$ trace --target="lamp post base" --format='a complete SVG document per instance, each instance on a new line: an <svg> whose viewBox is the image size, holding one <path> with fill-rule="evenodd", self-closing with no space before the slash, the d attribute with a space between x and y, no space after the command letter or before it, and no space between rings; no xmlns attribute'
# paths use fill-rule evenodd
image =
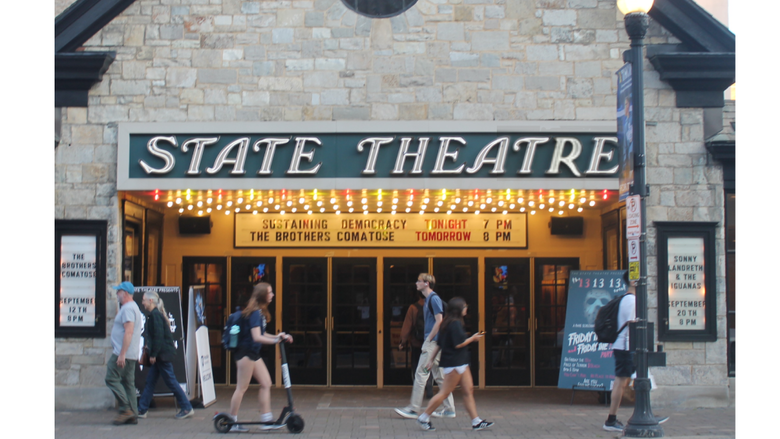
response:
<svg viewBox="0 0 780 439"><path fill-rule="evenodd" d="M657 418L653 415L650 400L650 394L651 384L649 378L638 378L634 380L634 385L636 397L634 413L628 421L623 432L624 437L640 437L645 438L660 437L664 437L664 430L659 424Z"/></svg>

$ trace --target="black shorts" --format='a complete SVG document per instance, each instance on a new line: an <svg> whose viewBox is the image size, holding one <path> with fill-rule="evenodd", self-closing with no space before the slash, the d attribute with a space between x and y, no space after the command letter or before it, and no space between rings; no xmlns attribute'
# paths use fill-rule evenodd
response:
<svg viewBox="0 0 780 439"><path fill-rule="evenodd" d="M234 353L234 360L237 362L243 358L247 357L253 361L258 361L261 357L260 352L255 352L251 350L243 348L238 348Z"/></svg>
<svg viewBox="0 0 780 439"><path fill-rule="evenodd" d="M623 350L613 350L613 354L615 361L615 376L617 377L630 378L635 371L634 358L634 352Z"/></svg>

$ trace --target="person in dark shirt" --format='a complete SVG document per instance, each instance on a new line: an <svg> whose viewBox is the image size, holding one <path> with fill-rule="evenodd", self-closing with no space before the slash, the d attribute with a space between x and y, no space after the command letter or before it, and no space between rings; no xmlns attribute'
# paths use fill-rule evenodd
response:
<svg viewBox="0 0 780 439"><path fill-rule="evenodd" d="M149 314L144 333L145 344L149 351L149 369L144 390L138 403L138 418L146 418L158 378L162 376L164 382L174 395L181 409L175 416L178 420L193 416L193 408L178 382L175 376L172 362L175 357L176 350L168 317L162 301L156 292L148 291L143 296L142 305Z"/></svg>
<svg viewBox="0 0 780 439"><path fill-rule="evenodd" d="M441 350L439 365L444 376L444 380L437 394L430 400L425 412L418 417L417 422L423 430L436 431L430 421L430 417L436 408L452 393L456 386L460 384L463 395L464 405L472 420L472 430L482 430L492 426L493 422L481 419L477 413L473 392L473 380L469 365L470 352L467 346L474 341L479 341L484 335L483 331L467 337L465 332L463 320L468 308L465 300L459 297L454 297L449 301L441 326L438 345L435 352L430 358L435 358L437 353ZM430 369L434 363L430 359L425 368Z"/></svg>
<svg viewBox="0 0 780 439"><path fill-rule="evenodd" d="M271 285L267 283L260 283L254 286L252 294L240 317L242 321L238 347L233 354L237 369L237 382L236 389L231 399L230 416L236 421L242 400L253 376L260 385L258 398L260 406L261 420L260 430L269 430L282 428L286 424L275 424L270 406L270 390L272 383L269 372L261 357L261 349L263 344L276 344L282 341L292 342L294 337L281 331L276 335L266 334L266 323L272 318L267 309L274 296ZM231 428L231 432L244 432L249 430L238 424L234 424Z"/></svg>

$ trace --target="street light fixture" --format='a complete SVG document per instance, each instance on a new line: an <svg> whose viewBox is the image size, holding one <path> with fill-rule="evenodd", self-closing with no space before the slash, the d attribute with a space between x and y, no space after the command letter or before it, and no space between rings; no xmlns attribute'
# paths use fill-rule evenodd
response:
<svg viewBox="0 0 780 439"><path fill-rule="evenodd" d="M630 59L632 74L632 95L634 112L632 121L633 137L632 141L635 146L633 194L640 196L641 222L640 253L640 263L639 278L636 290L636 313L637 321L635 335L637 377L634 381L636 399L633 414L628 421L623 434L627 437L664 437L664 432L652 412L650 401L651 384L648 375L648 350L647 287L646 200L648 193L646 181L646 159L643 76L644 50L644 40L649 24L649 18L647 14L653 5L653 0L617 0L617 7L624 14L625 27L631 42Z"/></svg>

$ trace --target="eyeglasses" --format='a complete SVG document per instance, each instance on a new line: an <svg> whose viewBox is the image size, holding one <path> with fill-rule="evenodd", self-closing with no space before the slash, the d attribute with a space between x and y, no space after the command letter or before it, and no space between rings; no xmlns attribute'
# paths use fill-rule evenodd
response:
<svg viewBox="0 0 780 439"><path fill-rule="evenodd" d="M417 280L416 283L422 282L423 283L427 283L427 281L421 280Z"/></svg>

